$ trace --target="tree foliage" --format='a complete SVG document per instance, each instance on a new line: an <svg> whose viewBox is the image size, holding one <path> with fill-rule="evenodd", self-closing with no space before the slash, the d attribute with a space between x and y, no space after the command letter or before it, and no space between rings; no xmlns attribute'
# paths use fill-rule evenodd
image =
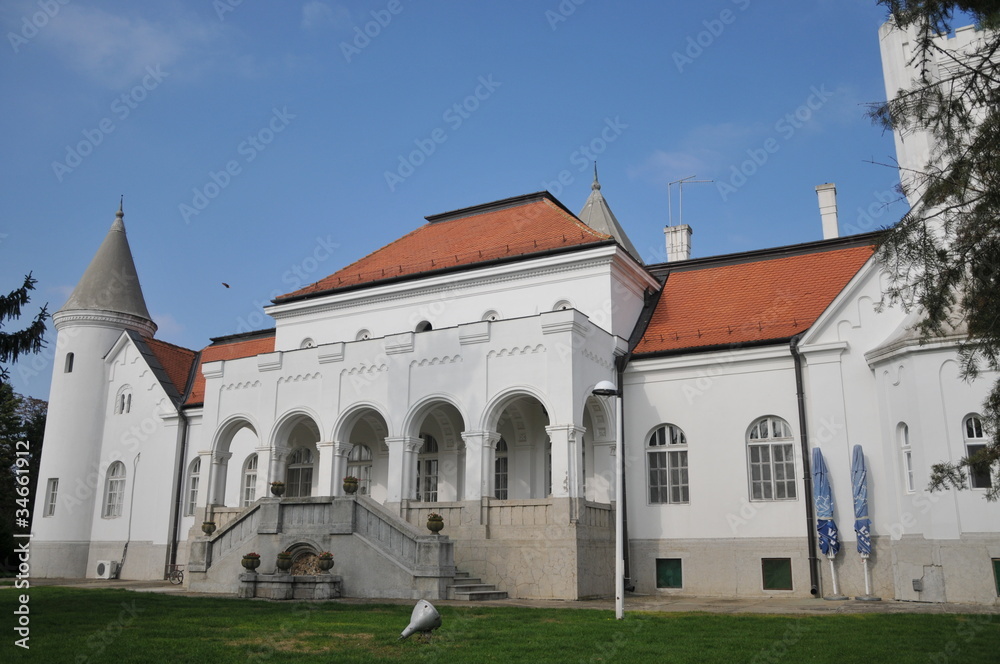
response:
<svg viewBox="0 0 1000 664"><path fill-rule="evenodd" d="M34 501L37 495L38 475L46 416L47 402L15 393L9 384L0 382L0 516L0 574L12 572L17 566L13 553L15 532L26 532L30 526L15 527L15 516L24 506L17 501L25 499L17 494L17 477L24 474L29 480L26 507L29 514L33 514ZM25 441L25 445L18 446L18 441ZM20 451L23 458L18 462ZM27 459L26 467L23 459Z"/></svg>
<svg viewBox="0 0 1000 664"><path fill-rule="evenodd" d="M918 171L900 173L903 191L911 201L911 210L881 240L877 254L891 276L887 299L920 309L924 314L918 327L924 338L949 337L957 339L963 376L971 381L985 370L1000 371L1000 1L879 0L899 29L913 29L917 37L909 46L917 79L892 99L872 107L869 114L877 124L906 136L921 131L930 135L932 148L928 163ZM930 485L931 490L967 487L968 471L993 467L993 483L986 499L1000 499L1000 381L995 382L983 408L991 443L975 457L934 465ZM968 22L970 16L982 30L973 48L959 54L938 37Z"/></svg>
<svg viewBox="0 0 1000 664"><path fill-rule="evenodd" d="M30 300L30 292L37 282L29 273L25 278L21 287L0 298L0 384L8 380L8 370L1 364L16 361L21 354L38 353L44 346L45 321L48 317L47 306L43 306L29 325L23 329L12 332L3 332L5 321L15 320L21 316L21 310Z"/></svg>

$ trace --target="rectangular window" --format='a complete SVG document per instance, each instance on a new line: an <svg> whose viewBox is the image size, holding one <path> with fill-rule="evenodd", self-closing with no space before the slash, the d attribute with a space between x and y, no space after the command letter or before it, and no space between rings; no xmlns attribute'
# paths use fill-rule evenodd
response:
<svg viewBox="0 0 1000 664"><path fill-rule="evenodd" d="M194 515L197 507L199 476L196 474L192 474L189 479L189 487L187 508L186 515Z"/></svg>
<svg viewBox="0 0 1000 664"><path fill-rule="evenodd" d="M654 504L677 503L689 503L688 467L688 451L659 451L648 452L649 472L649 502Z"/></svg>
<svg viewBox="0 0 1000 664"><path fill-rule="evenodd" d="M504 456L495 458L495 496L497 499L504 500L508 499L508 458Z"/></svg>
<svg viewBox="0 0 1000 664"><path fill-rule="evenodd" d="M788 443L753 445L749 446L751 493L752 500L783 500L796 498L794 454L792 444Z"/></svg>
<svg viewBox="0 0 1000 664"><path fill-rule="evenodd" d="M296 468L289 468L287 472L286 491L288 497L306 497L311 496L312 477L313 469L310 467L300 467Z"/></svg>
<svg viewBox="0 0 1000 664"><path fill-rule="evenodd" d="M56 507L59 478L50 478L47 482L45 505L43 513L44 517L54 516Z"/></svg>
<svg viewBox="0 0 1000 664"><path fill-rule="evenodd" d="M121 517L122 513L125 477L109 478L105 508L103 516L107 518Z"/></svg>
<svg viewBox="0 0 1000 664"><path fill-rule="evenodd" d="M656 578L657 588L683 588L682 565L682 559L656 559Z"/></svg>
<svg viewBox="0 0 1000 664"><path fill-rule="evenodd" d="M989 467L981 469L974 469L970 468L969 474L972 488L979 488L988 489L992 487L992 481ZM970 444L965 447L967 447L967 455L970 457L987 448L985 444Z"/></svg>
<svg viewBox="0 0 1000 664"><path fill-rule="evenodd" d="M791 558L762 558L762 582L764 590L793 590L792 579Z"/></svg>
<svg viewBox="0 0 1000 664"><path fill-rule="evenodd" d="M995 581L996 589L998 597L1000 597L1000 558L992 559Z"/></svg>
<svg viewBox="0 0 1000 664"><path fill-rule="evenodd" d="M416 498L418 501L435 502L438 500L438 463L437 459L426 459L418 462L417 494Z"/></svg>
<svg viewBox="0 0 1000 664"><path fill-rule="evenodd" d="M903 454L904 468L904 474L906 485L906 489L907 493L914 493L915 490L914 485L914 477L912 457L912 452L909 450L904 450Z"/></svg>

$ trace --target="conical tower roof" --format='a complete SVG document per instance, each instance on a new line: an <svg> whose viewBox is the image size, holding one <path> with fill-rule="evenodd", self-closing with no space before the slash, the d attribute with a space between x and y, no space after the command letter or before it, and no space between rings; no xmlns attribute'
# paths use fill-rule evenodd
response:
<svg viewBox="0 0 1000 664"><path fill-rule="evenodd" d="M597 175L597 167L595 161L594 170L594 179L591 193L577 217L594 230L613 236L620 245L639 263L643 263L638 251L631 242L601 193L601 187Z"/></svg>
<svg viewBox="0 0 1000 664"><path fill-rule="evenodd" d="M123 222L123 210L121 204L113 223L104 240L71 295L59 312L92 311L111 312L142 319L155 328L145 303Z"/></svg>

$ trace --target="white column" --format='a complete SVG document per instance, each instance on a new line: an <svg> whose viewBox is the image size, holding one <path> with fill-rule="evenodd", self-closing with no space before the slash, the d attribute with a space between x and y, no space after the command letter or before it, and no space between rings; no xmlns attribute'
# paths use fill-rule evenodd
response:
<svg viewBox="0 0 1000 664"><path fill-rule="evenodd" d="M389 464L388 473L387 502L396 503L414 498L414 485L413 480L416 464L416 458L423 442L420 438L405 437L386 437L385 442L389 449Z"/></svg>
<svg viewBox="0 0 1000 664"><path fill-rule="evenodd" d="M343 479L347 474L347 458L354 444L335 441L333 444L333 491L332 495L337 496L344 495L343 486Z"/></svg>
<svg viewBox="0 0 1000 664"><path fill-rule="evenodd" d="M544 427L552 444L552 497L570 497L575 498L583 496L582 468L582 444L584 428L573 425L557 425Z"/></svg>
<svg viewBox="0 0 1000 664"><path fill-rule="evenodd" d="M257 476L255 488L255 499L270 497L269 476L268 472L270 467L272 452L271 447L255 447L258 459L257 472Z"/></svg>
<svg viewBox="0 0 1000 664"><path fill-rule="evenodd" d="M499 433L488 431L477 431L475 432L465 432L461 434L466 446L464 500L479 500L485 496L492 497L494 493L495 474L494 474L496 447L501 437Z"/></svg>
<svg viewBox="0 0 1000 664"><path fill-rule="evenodd" d="M228 468L228 462L233 453L217 451L211 452L211 462L210 481L211 490L210 504L225 506L226 475Z"/></svg>
<svg viewBox="0 0 1000 664"><path fill-rule="evenodd" d="M276 447L271 449L267 485L268 494L270 491L270 483L276 481L284 482L284 461L290 453L289 449Z"/></svg>
<svg viewBox="0 0 1000 664"><path fill-rule="evenodd" d="M334 478L334 442L316 442L318 456L317 469L318 476L317 491L316 495L321 496L333 496L337 483Z"/></svg>

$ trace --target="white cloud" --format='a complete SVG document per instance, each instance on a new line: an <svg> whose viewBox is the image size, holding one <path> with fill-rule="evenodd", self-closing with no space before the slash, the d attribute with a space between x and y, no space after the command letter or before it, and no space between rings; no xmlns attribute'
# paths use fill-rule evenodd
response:
<svg viewBox="0 0 1000 664"><path fill-rule="evenodd" d="M147 67L161 67L167 72L184 57L200 51L222 34L223 27L197 18L187 17L175 18L165 22L148 20L143 17L109 13L101 9L75 4L65 5L38 35L37 40L51 50L71 68L107 87L117 89L133 84L145 74Z"/></svg>
<svg viewBox="0 0 1000 664"><path fill-rule="evenodd" d="M167 313L151 313L151 317L157 325L157 338L166 340L169 339L175 339L181 336L185 329L184 325L177 321L175 317Z"/></svg>
<svg viewBox="0 0 1000 664"><path fill-rule="evenodd" d="M312 0L303 5L301 27L305 30L317 30L329 27L345 28L351 25L351 18L349 10L344 6L337 4L331 6L317 0Z"/></svg>

